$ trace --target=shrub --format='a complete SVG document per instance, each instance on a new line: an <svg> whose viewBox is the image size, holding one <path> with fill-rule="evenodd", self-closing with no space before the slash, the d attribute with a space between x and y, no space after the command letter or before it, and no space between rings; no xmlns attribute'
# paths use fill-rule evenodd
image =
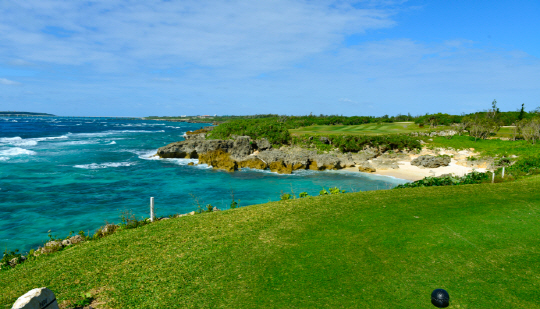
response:
<svg viewBox="0 0 540 309"><path fill-rule="evenodd" d="M343 152L358 152L363 150L367 147L377 148L383 151L390 150L421 149L422 147L417 137L415 137L405 134L388 134L386 135L331 135L327 137L331 144L325 144L321 142L317 138L313 138L309 135L294 136L292 139L292 144L309 145L313 146L322 151L327 151L336 148Z"/></svg>
<svg viewBox="0 0 540 309"><path fill-rule="evenodd" d="M290 194L286 193L282 193L280 197L282 201L283 200L288 200L293 198L294 197Z"/></svg>
<svg viewBox="0 0 540 309"><path fill-rule="evenodd" d="M331 188L329 188L329 192L333 195L337 194L346 193L346 191L344 190L340 190L339 188L335 187Z"/></svg>
<svg viewBox="0 0 540 309"><path fill-rule="evenodd" d="M309 197L309 194L306 192L301 192L299 195L300 199L301 198Z"/></svg>
<svg viewBox="0 0 540 309"><path fill-rule="evenodd" d="M540 156L529 156L522 158L518 159L515 163L506 169L507 172L516 176L531 175L540 173Z"/></svg>
<svg viewBox="0 0 540 309"><path fill-rule="evenodd" d="M416 181L409 183L397 185L394 189L407 188L421 187L442 186L459 185L466 184L475 184L484 182L490 179L491 173L472 172L462 177L458 177L449 175L441 177L427 177L421 180Z"/></svg>

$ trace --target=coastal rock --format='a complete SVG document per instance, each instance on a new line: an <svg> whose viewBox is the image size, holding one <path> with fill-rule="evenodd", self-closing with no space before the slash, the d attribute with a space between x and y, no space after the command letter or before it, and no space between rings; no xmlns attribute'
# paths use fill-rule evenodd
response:
<svg viewBox="0 0 540 309"><path fill-rule="evenodd" d="M451 161L451 158L447 156L442 156L436 157L429 155L424 155L412 160L411 165L424 167L429 168L437 168L443 166L448 166Z"/></svg>
<svg viewBox="0 0 540 309"><path fill-rule="evenodd" d="M44 308L51 309L59 309L59 307L54 294L51 290L45 287L33 289L23 295L17 299L17 301L13 304L12 309L40 309Z"/></svg>
<svg viewBox="0 0 540 309"><path fill-rule="evenodd" d="M216 150L221 149L226 152L233 147L234 141L230 140L188 140L184 141L172 143L166 146L159 148L157 152L157 155L162 158L198 158L200 153L205 153Z"/></svg>
<svg viewBox="0 0 540 309"><path fill-rule="evenodd" d="M54 241L50 241L45 244L45 247L61 247L62 245L61 241L57 241L53 240Z"/></svg>
<svg viewBox="0 0 540 309"><path fill-rule="evenodd" d="M256 140L256 145L258 150L263 151L271 148L272 146L270 142L265 138L260 138L262 139Z"/></svg>
<svg viewBox="0 0 540 309"><path fill-rule="evenodd" d="M335 156L330 155L326 154L321 154L313 157L313 160L309 166L309 169L314 170L320 170L318 171L327 170L340 169L341 167L341 161Z"/></svg>
<svg viewBox="0 0 540 309"><path fill-rule="evenodd" d="M374 168L371 164L367 163L364 163L358 166L358 170L361 172L370 173L376 172L376 168Z"/></svg>
<svg viewBox="0 0 540 309"><path fill-rule="evenodd" d="M211 166L216 169L222 169L231 172L237 170L238 166L235 160L231 159L230 154L226 153L223 149L218 149L216 150L207 152L199 156L199 163L205 163Z"/></svg>
<svg viewBox="0 0 540 309"><path fill-rule="evenodd" d="M101 233L104 235L106 235L114 233L118 227L117 225L111 224L106 224L105 226L101 228Z"/></svg>
<svg viewBox="0 0 540 309"><path fill-rule="evenodd" d="M253 157L246 160L240 161L237 162L238 169L239 168L246 168L259 169L263 170L268 168L268 166L265 162L260 159L256 157Z"/></svg>
<svg viewBox="0 0 540 309"><path fill-rule="evenodd" d="M24 262L27 258L25 256L21 256L19 260L19 258L13 258L8 262L9 266L14 267L18 264Z"/></svg>
<svg viewBox="0 0 540 309"><path fill-rule="evenodd" d="M68 239L70 240L72 244L77 244L83 242L85 239L80 235L76 235Z"/></svg>
<svg viewBox="0 0 540 309"><path fill-rule="evenodd" d="M253 152L254 148L253 142L251 140L249 136L239 136L234 140L233 145L228 151L233 158L242 158L247 156Z"/></svg>
<svg viewBox="0 0 540 309"><path fill-rule="evenodd" d="M64 239L62 242L62 246L67 246L72 245L72 243L70 239Z"/></svg>

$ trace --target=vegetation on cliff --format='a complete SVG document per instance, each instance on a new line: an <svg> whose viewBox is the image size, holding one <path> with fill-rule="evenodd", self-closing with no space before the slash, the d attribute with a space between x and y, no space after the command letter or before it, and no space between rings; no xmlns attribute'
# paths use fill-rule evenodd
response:
<svg viewBox="0 0 540 309"><path fill-rule="evenodd" d="M292 136L292 144L308 147L314 147L320 150L330 150L337 147L341 152L358 152L368 148L375 148L382 152L389 150L406 150L421 149L422 147L417 137L413 137L405 134L390 134L386 135L330 135L323 138L318 138L310 135Z"/></svg>

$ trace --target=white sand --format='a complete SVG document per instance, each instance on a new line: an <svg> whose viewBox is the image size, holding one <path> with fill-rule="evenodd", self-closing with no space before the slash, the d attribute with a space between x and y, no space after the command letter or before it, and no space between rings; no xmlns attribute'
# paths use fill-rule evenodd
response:
<svg viewBox="0 0 540 309"><path fill-rule="evenodd" d="M456 176L461 176L473 172L471 171L485 172L486 168L479 168L467 167L456 164L457 162L453 158L448 166L436 168L425 168L411 165L409 161L399 161L398 163L399 169L378 169L373 174L388 176L413 181L420 180L426 177L433 176L439 176L445 174L453 174ZM350 171L358 171L358 167L352 167L344 169Z"/></svg>

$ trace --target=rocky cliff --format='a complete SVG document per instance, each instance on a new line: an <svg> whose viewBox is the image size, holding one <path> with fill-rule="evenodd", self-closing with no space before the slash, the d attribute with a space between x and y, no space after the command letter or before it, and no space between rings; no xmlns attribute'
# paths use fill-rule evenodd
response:
<svg viewBox="0 0 540 309"><path fill-rule="evenodd" d="M157 155L162 158L198 158L200 165L204 163L219 169L233 171L242 168L269 169L274 172L289 174L295 170L304 169L317 170L340 169L346 167L352 167L375 156L373 152L368 151L358 154L339 154L335 153L325 154L320 154L313 150L291 147L283 147L279 149L273 149L267 139L253 140L247 136L238 136L231 140L207 140L200 138L191 138L184 141L172 143L158 149Z"/></svg>

